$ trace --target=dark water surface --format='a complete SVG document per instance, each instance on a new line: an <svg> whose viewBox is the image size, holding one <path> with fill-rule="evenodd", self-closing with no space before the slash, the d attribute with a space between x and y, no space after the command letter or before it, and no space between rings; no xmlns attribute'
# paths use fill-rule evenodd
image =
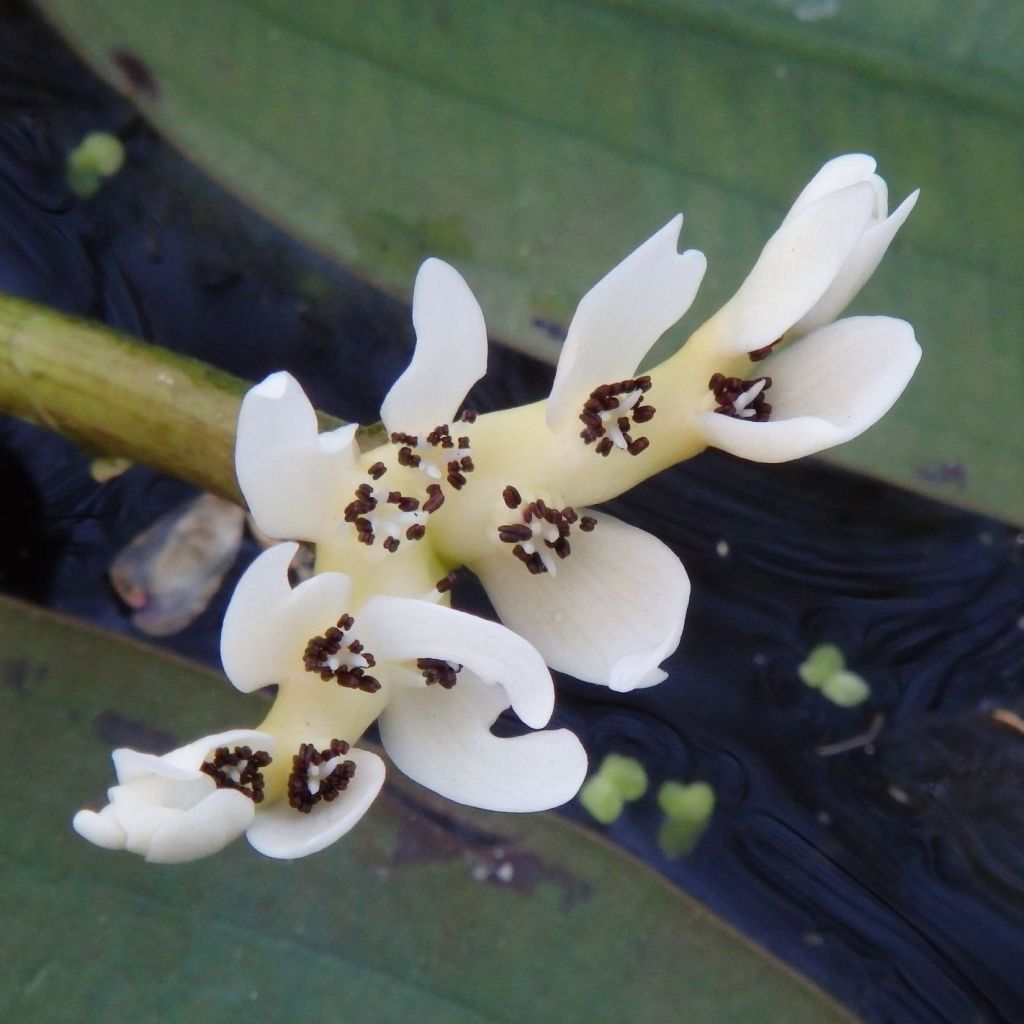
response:
<svg viewBox="0 0 1024 1024"><path fill-rule="evenodd" d="M1021 809L1024 735L992 718L995 709L1024 711L1024 538L1018 530L810 462L763 468L710 452L640 488L610 510L665 539L680 555L695 585L686 632L664 685L626 697L562 678L560 720L579 731L597 763L608 750L632 754L646 763L652 789L610 828L611 836L874 1022L1012 1022L1024 1020L1024 819ZM381 398L412 350L408 310L296 246L212 187L157 140L127 105L91 77L33 15L0 4L0 289L98 319L253 379L283 367L295 372L318 405L348 419L373 420ZM132 630L104 575L113 555L166 508L190 493L187 487L138 466L101 489L90 477L86 461L70 443L15 421L0 421L1 588L129 634ZM668 778L709 780L719 799L710 828L691 855L672 862L658 852L656 786ZM86 131L117 132L129 148L129 165L92 200L77 200L62 183L65 154ZM856 709L840 709L800 683L795 670L814 644L835 642L872 686L871 698ZM495 349L491 375L475 396L476 407L489 408L545 394L552 371ZM212 608L167 645L215 665L219 620L230 586ZM874 742L836 753L835 745L875 727ZM464 606L483 600L470 585L457 595Z"/></svg>

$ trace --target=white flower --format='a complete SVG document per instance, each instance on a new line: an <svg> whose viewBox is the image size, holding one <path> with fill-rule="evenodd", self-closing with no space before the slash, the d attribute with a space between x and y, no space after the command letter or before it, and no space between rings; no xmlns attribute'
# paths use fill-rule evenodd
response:
<svg viewBox="0 0 1024 1024"><path fill-rule="evenodd" d="M851 153L828 162L801 193L736 294L692 336L685 349L718 361L708 410L697 414L697 422L709 444L757 461L776 462L811 454L854 438L880 419L905 389L921 356L911 325L889 317L858 317L832 322L870 277L918 198L916 190L891 215L887 215L887 189L870 156Z"/></svg>
<svg viewBox="0 0 1024 1024"><path fill-rule="evenodd" d="M525 724L538 730L549 721L555 698L550 676L539 655L524 640L497 624L426 601L378 595L356 608L349 578L340 573L322 572L291 589L286 574L297 545L280 544L261 554L242 577L226 613L222 637L222 658L228 678L244 693L275 682L279 693L263 727L274 735L278 750L296 752L302 743L325 749L337 739L354 745L367 727L378 718L383 745L397 766L414 780L457 802L494 810L530 811L557 806L574 796L586 774L586 756L577 738L567 730L541 731L501 740L489 731L497 716L510 706ZM288 781L290 800L269 798L247 835L261 853L290 858L312 852L338 836L329 821L326 836L318 833L319 806L295 809L295 781Z"/></svg>
<svg viewBox="0 0 1024 1024"><path fill-rule="evenodd" d="M425 532L441 572L466 565L479 575L502 620L538 648L550 666L623 692L665 678L657 666L679 644L689 595L689 582L678 558L657 539L608 515L573 506L576 493L589 486L597 462L589 448L585 473L559 472L559 448L581 448L579 413L595 387L621 381L692 301L706 264L701 253L675 251L682 218L675 219L609 274L584 298L572 323L544 420L501 428L501 413L453 423L468 388L485 370L487 341L482 315L467 285L451 266L429 259L418 273L412 310L418 338L413 360L384 399L381 412L393 444L359 456L352 426L318 437L315 413L298 384L288 374L274 374L247 394L240 414L236 461L241 487L259 528L275 537L300 537L318 544L318 556L356 576L360 552L353 543L368 536L345 518L358 485L372 492L377 507L364 514L375 538L409 548L410 528ZM608 432L615 447L645 450L613 421ZM408 511L386 499L393 486L420 500ZM637 415L642 391L624 395L622 415ZM438 430L454 441L452 449L428 443ZM427 589L420 577L406 591L421 594ZM386 467L386 477L367 476L371 466Z"/></svg>
<svg viewBox="0 0 1024 1024"><path fill-rule="evenodd" d="M273 749L273 737L258 731L235 730L207 736L160 757L124 748L113 751L113 758L118 784L107 791L110 803L99 812L80 810L73 819L73 827L87 840L109 849L125 849L158 863L180 863L216 853L252 825L261 786L260 766Z"/></svg>
<svg viewBox="0 0 1024 1024"><path fill-rule="evenodd" d="M349 579L340 573L321 573L291 589L286 574L297 545L281 543L261 554L244 574L226 611L221 654L228 677L244 693L275 682L279 687L274 706L259 730L217 733L161 757L123 749L113 752L119 784L109 789L110 804L99 812L80 811L73 820L77 832L98 845L138 853L155 862L179 862L213 854L244 831L252 847L271 857L290 859L314 854L347 833L368 810L384 782L385 767L379 756L354 746L367 727L379 717L381 737L392 760L411 778L455 801L492 810L533 811L560 805L574 796L586 776L587 756L575 735L565 729L537 731L512 738L497 738L489 730L499 714L510 706L527 726L539 729L551 718L554 696L550 675L536 651L503 626L438 605L406 598L376 597L354 610Z"/></svg>
<svg viewBox="0 0 1024 1024"><path fill-rule="evenodd" d="M811 454L856 436L883 415L908 383L921 353L910 325L887 317L865 317L829 322L872 273L916 199L916 192L888 217L885 185L868 156L850 155L829 162L805 188L736 295L668 361L638 377L638 365L660 336L687 311L705 271L704 256L676 250L683 217L676 217L612 270L583 298L572 320L548 401L465 420L455 418L467 390L485 369L486 337L480 308L457 271L438 260L427 260L417 278L412 309L418 339L413 361L392 388L381 407L390 443L361 454L351 426L318 437L315 414L295 380L277 373L248 393L240 414L236 460L241 487L259 527L276 538L297 537L317 543L318 565L346 570L360 588L366 579L385 591L422 597L438 576L465 565L479 576L504 623L524 635L555 669L623 691L660 681L659 663L678 645L690 590L685 571L669 549L641 530L587 509L710 445L765 462ZM372 557L392 553L387 569Z"/></svg>

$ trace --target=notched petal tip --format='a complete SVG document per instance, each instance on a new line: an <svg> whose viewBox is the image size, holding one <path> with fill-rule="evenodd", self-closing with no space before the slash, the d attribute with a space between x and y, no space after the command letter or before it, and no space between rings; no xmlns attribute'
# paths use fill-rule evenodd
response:
<svg viewBox="0 0 1024 1024"><path fill-rule="evenodd" d="M117 850L125 848L127 839L125 831L117 821L109 804L98 813L88 809L78 811L72 820L72 827L80 836L95 845L106 849Z"/></svg>
<svg viewBox="0 0 1024 1024"><path fill-rule="evenodd" d="M574 422L588 394L602 384L630 377L657 340L684 315L692 303L706 269L706 258L698 250L676 251L684 217L680 213L603 277L581 300L569 328L546 409L549 427L562 430Z"/></svg>
<svg viewBox="0 0 1024 1024"><path fill-rule="evenodd" d="M468 284L455 268L439 259L430 258L420 266L414 287L412 316L416 335L416 344L411 362L389 391L382 404L381 415L388 430L416 434L452 421L470 388L485 374L487 362L487 335L483 313Z"/></svg>
<svg viewBox="0 0 1024 1024"><path fill-rule="evenodd" d="M498 738L489 728L505 705L498 693L471 675L463 672L457 685L448 692L434 688L401 690L380 719L381 740L395 764L413 780L456 802L496 811L527 812L547 809L564 803L575 795L587 774L587 756L576 735L565 729L540 731L512 738Z"/></svg>
<svg viewBox="0 0 1024 1024"><path fill-rule="evenodd" d="M221 636L221 657L226 675L235 687L245 693L273 683L282 684L302 673L302 652L307 641L350 610L351 582L343 573L321 572L292 588L288 578L289 566L298 546L291 542L274 546L261 553L242 575L226 611Z"/></svg>

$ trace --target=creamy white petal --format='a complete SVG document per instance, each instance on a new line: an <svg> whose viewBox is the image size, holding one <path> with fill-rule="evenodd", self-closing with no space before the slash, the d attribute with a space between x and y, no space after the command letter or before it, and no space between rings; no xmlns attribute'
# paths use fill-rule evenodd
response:
<svg viewBox="0 0 1024 1024"><path fill-rule="evenodd" d="M247 393L240 409L236 443L236 472L243 495L259 529L273 538L293 538L315 541L331 529L354 490L353 478L358 453L354 441L357 425L349 424L319 436L315 411L296 379L281 371L270 376Z"/></svg>
<svg viewBox="0 0 1024 1024"><path fill-rule="evenodd" d="M145 850L135 850L144 854L146 860L155 863L179 863L194 860L217 853L246 830L253 821L256 806L249 797L236 790L223 788L217 790L189 809L175 812L151 835Z"/></svg>
<svg viewBox="0 0 1024 1024"><path fill-rule="evenodd" d="M604 684L621 693L660 681L653 671L678 645L691 589L684 568L671 550L654 536L600 512L587 510L599 523L592 533L573 532L570 556L557 564L557 574L530 575L507 549L471 566L481 579L503 623L535 645L550 666L589 682Z"/></svg>
<svg viewBox="0 0 1024 1024"><path fill-rule="evenodd" d="M842 155L826 162L799 194L783 222L790 220L795 214L813 202L831 193L855 184L878 177L874 174L877 165L875 159L867 154L855 153Z"/></svg>
<svg viewBox="0 0 1024 1024"><path fill-rule="evenodd" d="M416 344L412 361L387 394L381 408L381 416L388 430L416 434L452 420L470 388L487 370L487 335L483 314L467 283L455 269L439 259L431 258L423 263L417 275L414 290L412 314L416 335Z"/></svg>
<svg viewBox="0 0 1024 1024"><path fill-rule="evenodd" d="M834 320L847 306L870 278L881 261L896 234L914 207L919 195L919 190L914 190L890 216L867 229L857 244L840 272L822 297L792 329L792 334L804 334Z"/></svg>
<svg viewBox="0 0 1024 1024"><path fill-rule="evenodd" d="M615 267L583 297L575 313L562 350L547 407L548 424L555 430L574 422L587 396L598 386L631 377L652 345L689 310L707 267L704 254L692 249L681 254L676 250L684 216L680 214Z"/></svg>
<svg viewBox="0 0 1024 1024"><path fill-rule="evenodd" d="M843 267L864 231L875 205L876 191L869 182L860 182L824 196L802 208L786 221L766 244L753 269L732 298L695 333L695 339L700 338L711 344L724 354L740 354L761 348L775 341L807 313L826 291Z"/></svg>
<svg viewBox="0 0 1024 1024"><path fill-rule="evenodd" d="M168 779L186 780L204 777L199 771L199 767L217 747L248 746L270 752L273 746L273 737L269 734L252 730L236 729L201 737L191 743L160 756L136 751L129 748L120 748L113 751L112 758L119 783L126 783L143 776L151 774Z"/></svg>
<svg viewBox="0 0 1024 1024"><path fill-rule="evenodd" d="M225 614L221 637L221 656L227 678L241 691L250 692L262 686L303 677L302 655L308 640L333 625L343 613L350 611L351 585L348 577L340 573L328 572L316 574L293 588L288 581L288 567L297 549L297 544L284 543L268 548L256 558L240 579Z"/></svg>
<svg viewBox="0 0 1024 1024"><path fill-rule="evenodd" d="M709 412L698 413L697 419L710 445L758 462L779 462L811 454L854 438L880 419L905 389L922 354L910 324L889 317L855 317L838 321L796 341L762 365L775 382L766 394L772 406L771 420L760 424Z"/></svg>
<svg viewBox="0 0 1024 1024"><path fill-rule="evenodd" d="M347 833L364 815L380 791L385 777L385 764L376 754L360 749L352 749L345 757L355 762L356 770L345 791L332 801L321 801L307 814L296 811L283 799L265 808L261 807L246 834L250 844L259 852L267 856L282 859L296 859L319 852Z"/></svg>
<svg viewBox="0 0 1024 1024"><path fill-rule="evenodd" d="M108 849L124 849L127 841L126 833L119 823L113 807L109 804L98 812L83 810L76 813L72 821L72 826L77 833L93 844Z"/></svg>
<svg viewBox="0 0 1024 1024"><path fill-rule="evenodd" d="M549 672L541 655L521 636L497 623L443 606L405 598L378 596L371 599L359 613L358 622L361 637L380 662L412 661L424 657L457 662L489 684L500 684L517 715L528 725L537 729L549 721L554 705L554 690Z"/></svg>
<svg viewBox="0 0 1024 1024"><path fill-rule="evenodd" d="M437 687L400 689L379 721L383 744L396 766L411 778L438 793L457 802L496 811L537 811L557 806L571 799L581 786L587 771L586 753L576 736L568 730L547 730L512 738L497 738L489 728L507 704L500 689L486 685L464 670L451 691Z"/></svg>

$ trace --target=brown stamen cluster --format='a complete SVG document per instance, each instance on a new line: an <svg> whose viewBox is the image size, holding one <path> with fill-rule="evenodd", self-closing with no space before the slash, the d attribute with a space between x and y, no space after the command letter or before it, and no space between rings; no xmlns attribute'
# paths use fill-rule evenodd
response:
<svg viewBox="0 0 1024 1024"><path fill-rule="evenodd" d="M446 460L446 478L449 484L459 491L466 483L466 474L472 472L475 468L471 457L468 453L470 442L468 435L453 438L448 424L440 424L425 436L424 440L427 445L445 452L453 452L454 456ZM418 469L423 458L413 450L420 445L419 436L395 432L390 435L392 443L399 445L398 460L400 465ZM462 417L465 422L474 422L476 414L467 410Z"/></svg>
<svg viewBox="0 0 1024 1024"><path fill-rule="evenodd" d="M568 538L575 523L581 531L590 532L598 525L592 516L579 517L574 509L568 506L560 510L549 506L540 498L530 502L522 509L520 522L498 526L498 536L502 542L514 545L512 549L513 555L525 564L531 574L536 575L548 572L548 567L535 545L543 544L563 560L572 552ZM520 509L523 500L518 490L511 484L503 489L502 498L509 509Z"/></svg>
<svg viewBox="0 0 1024 1024"><path fill-rule="evenodd" d="M317 769L333 759L344 756L350 749L349 743L333 738L328 749L320 750L308 743L301 744L298 752L293 758L293 766L287 782L288 801L290 806L302 813L309 813L320 800L330 802L346 789L356 770L356 764L350 759L337 764L327 775L321 775ZM315 788L310 784L315 780Z"/></svg>
<svg viewBox="0 0 1024 1024"><path fill-rule="evenodd" d="M260 803L264 798L264 780L261 769L270 764L272 759L268 752L260 750L254 751L247 746L221 747L215 749L212 760L203 762L198 770L212 778L217 787L234 789L249 797L255 803Z"/></svg>
<svg viewBox="0 0 1024 1024"><path fill-rule="evenodd" d="M652 405L641 404L641 396L651 389L651 377L643 376L638 378L602 385L591 392L579 417L586 427L580 434L586 445L598 441L595 451L606 457L616 445L615 439L609 435L608 424L613 421L621 437L621 446L632 455L638 455L650 445L647 437L631 438L630 431L632 425L648 423L657 411ZM633 403L624 404L620 399L624 396ZM621 415L613 416L618 410Z"/></svg>
<svg viewBox="0 0 1024 1024"><path fill-rule="evenodd" d="M368 517L380 504L380 500L374 496L374 487L369 483L363 483L356 490L354 500L347 505L344 511L344 520L355 525L359 541L371 546L377 538L372 522ZM417 498L404 495L396 490L389 491L384 502L394 505L402 512L411 513L421 510L429 514L441 507L445 500L439 484L431 484L426 489L427 499L421 504ZM425 535L426 527L419 522L408 525L404 536L411 541L420 540ZM387 468L381 461L370 467L369 473L373 480L378 480L387 472ZM381 544L389 552L395 552L400 545L400 539L389 534Z"/></svg>
<svg viewBox="0 0 1024 1024"><path fill-rule="evenodd" d="M429 658L421 658L417 660L417 667L425 678L427 685L439 684L446 689L450 689L454 687L457 681L457 675L462 670L462 665L454 665L444 660Z"/></svg>
<svg viewBox="0 0 1024 1024"><path fill-rule="evenodd" d="M766 376L747 380L735 377L728 377L721 373L715 373L710 379L709 388L713 393L717 404L714 412L740 419L744 419L756 422L763 422L769 419L773 407L765 400L765 393L772 385L772 379ZM748 401L744 401L745 393L762 381L763 387L758 395Z"/></svg>
<svg viewBox="0 0 1024 1024"><path fill-rule="evenodd" d="M313 637L308 642L304 651L303 662L306 671L318 674L323 681L334 679L340 686L375 694L381 687L380 681L365 672L365 668L372 667L376 664L374 656L364 648L360 641L354 640L345 645L346 632L352 629L355 621L351 615L345 614L338 619L337 624L326 630L324 634ZM342 663L333 668L329 660L340 653L343 647L351 654L358 656L366 666L354 666Z"/></svg>
<svg viewBox="0 0 1024 1024"><path fill-rule="evenodd" d="M757 362L762 361L768 357L773 352L774 348L782 342L783 339L781 335L780 337L761 348L749 352L748 357L753 362Z"/></svg>

